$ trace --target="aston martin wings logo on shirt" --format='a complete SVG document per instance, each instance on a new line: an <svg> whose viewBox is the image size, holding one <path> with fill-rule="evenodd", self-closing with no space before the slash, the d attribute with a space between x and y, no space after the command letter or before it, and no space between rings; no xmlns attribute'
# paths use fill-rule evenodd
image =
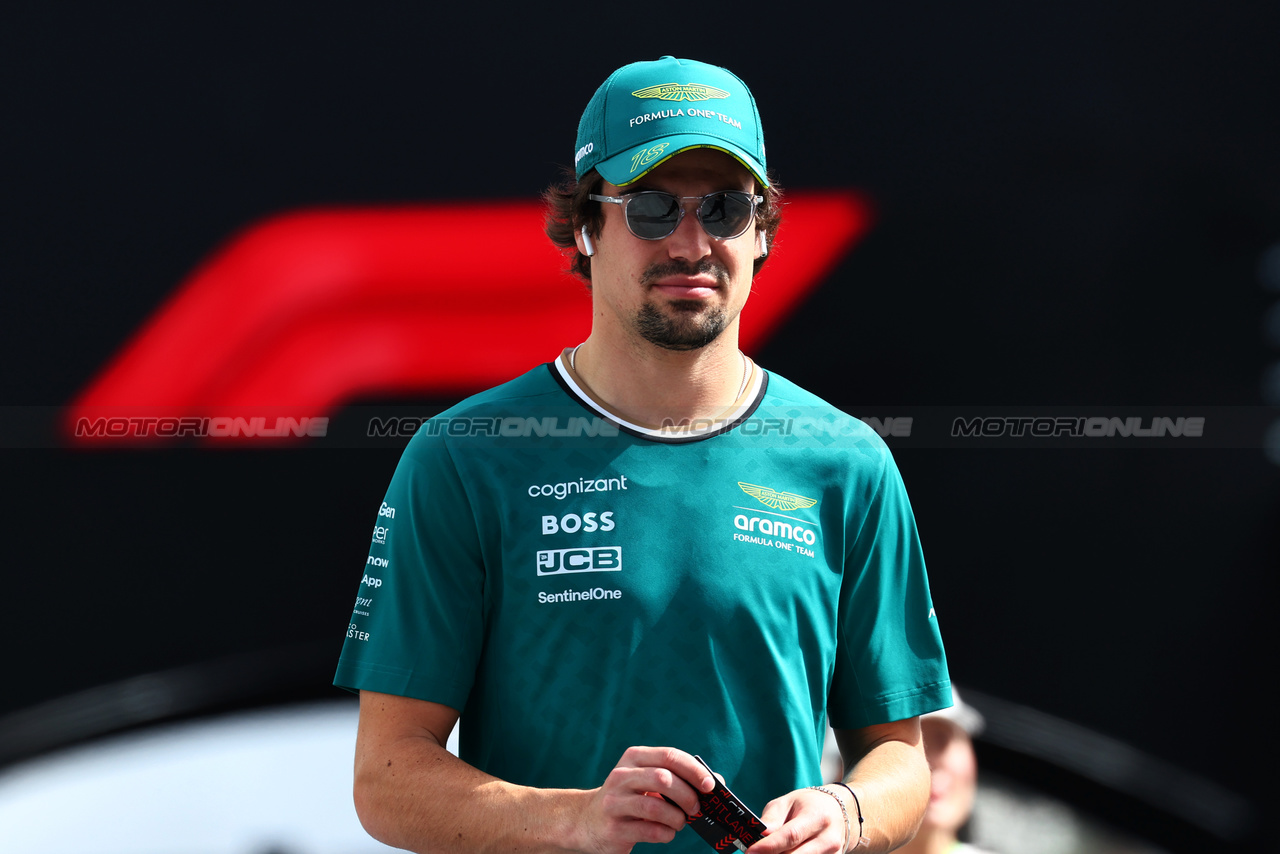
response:
<svg viewBox="0 0 1280 854"><path fill-rule="evenodd" d="M755 498L765 505L775 509L787 511L811 507L816 504L818 500L787 492L779 492L767 487L747 483L739 482L739 487L747 494Z"/></svg>
<svg viewBox="0 0 1280 854"><path fill-rule="evenodd" d="M717 88L700 84L689 84L670 83L656 85L632 92L633 96L640 98L654 98L666 101L700 101L714 99L724 99L730 97L730 93Z"/></svg>

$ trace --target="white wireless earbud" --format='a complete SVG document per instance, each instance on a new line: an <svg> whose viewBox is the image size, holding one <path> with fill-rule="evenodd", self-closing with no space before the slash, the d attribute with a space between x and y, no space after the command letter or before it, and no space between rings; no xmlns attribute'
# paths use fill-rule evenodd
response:
<svg viewBox="0 0 1280 854"><path fill-rule="evenodd" d="M762 230L757 233L757 250L759 256L764 256L768 254L767 237L765 232Z"/></svg>
<svg viewBox="0 0 1280 854"><path fill-rule="evenodd" d="M585 224L581 229L581 235L583 243L583 251L585 255L589 257L594 256L595 252L594 246L588 233L588 229Z"/></svg>

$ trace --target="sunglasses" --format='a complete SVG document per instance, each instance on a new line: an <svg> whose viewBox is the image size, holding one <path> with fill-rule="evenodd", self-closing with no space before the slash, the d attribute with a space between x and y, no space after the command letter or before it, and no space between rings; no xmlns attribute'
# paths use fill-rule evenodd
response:
<svg viewBox="0 0 1280 854"><path fill-rule="evenodd" d="M601 202L622 205L629 230L639 239L656 240L670 236L677 228L685 213L684 201L697 201L697 218L708 235L717 240L724 240L737 237L744 233L753 221L757 206L765 200L762 196L736 191L722 191L700 196L682 197L659 191L641 191L618 197L590 194L589 199Z"/></svg>

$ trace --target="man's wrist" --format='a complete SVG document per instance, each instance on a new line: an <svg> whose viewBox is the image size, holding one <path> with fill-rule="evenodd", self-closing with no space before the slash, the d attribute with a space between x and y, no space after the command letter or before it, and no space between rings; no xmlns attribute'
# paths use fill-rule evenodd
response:
<svg viewBox="0 0 1280 854"><path fill-rule="evenodd" d="M837 781L833 784L844 788L848 793L854 807L857 824L856 829L857 834L853 846L855 850L861 846L870 844L869 838L865 836L864 829L865 821L862 812L860 801L857 795L851 786L842 781ZM846 812L846 818L848 818L847 811ZM851 849L846 848L846 851Z"/></svg>
<svg viewBox="0 0 1280 854"><path fill-rule="evenodd" d="M595 850L596 840L591 832L590 813L593 807L593 790L564 789L550 791L551 801L553 835L558 837L562 846L570 851L577 852L589 852Z"/></svg>
<svg viewBox="0 0 1280 854"><path fill-rule="evenodd" d="M811 789L825 793L835 800L839 807L843 818L844 826L844 830L843 841L841 851L846 853L849 849L850 829L850 823L848 811L843 799L834 790L822 785L808 787Z"/></svg>

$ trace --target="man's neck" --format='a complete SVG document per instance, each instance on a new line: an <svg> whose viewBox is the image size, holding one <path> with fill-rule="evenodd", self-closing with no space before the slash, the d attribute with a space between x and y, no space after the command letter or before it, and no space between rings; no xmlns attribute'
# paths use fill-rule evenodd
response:
<svg viewBox="0 0 1280 854"><path fill-rule="evenodd" d="M695 350L671 351L643 342L613 347L594 334L565 357L573 373L598 404L629 422L654 428L686 426L691 423L719 420L732 410L747 387L755 366L738 350L736 335L723 335L706 347Z"/></svg>

